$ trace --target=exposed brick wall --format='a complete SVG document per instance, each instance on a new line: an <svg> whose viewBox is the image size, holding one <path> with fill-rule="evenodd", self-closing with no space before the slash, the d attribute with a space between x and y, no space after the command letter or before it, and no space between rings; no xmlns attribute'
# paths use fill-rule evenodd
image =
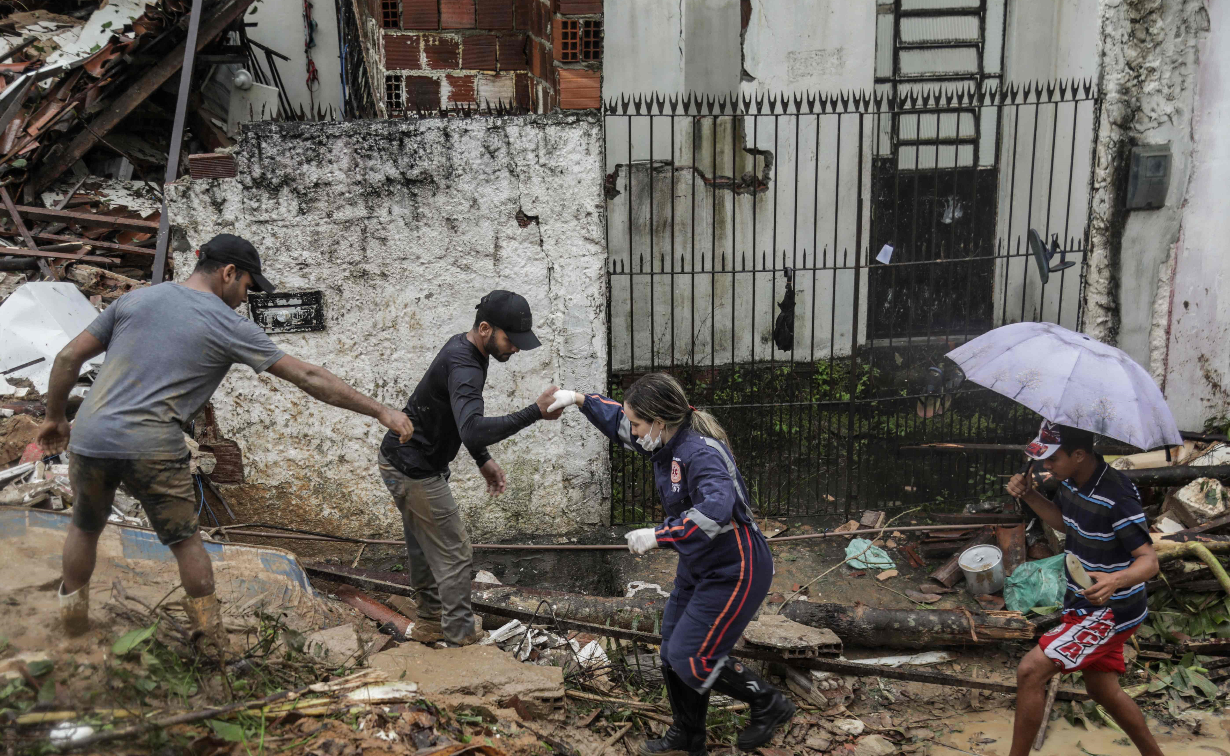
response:
<svg viewBox="0 0 1230 756"><path fill-rule="evenodd" d="M595 108L600 106L601 69L602 0L384 0L385 65L389 112L395 116L404 109L433 110L444 107L502 102L538 112L549 112L559 108ZM567 53L558 51L561 29L567 38ZM399 28L390 28L398 18Z"/></svg>

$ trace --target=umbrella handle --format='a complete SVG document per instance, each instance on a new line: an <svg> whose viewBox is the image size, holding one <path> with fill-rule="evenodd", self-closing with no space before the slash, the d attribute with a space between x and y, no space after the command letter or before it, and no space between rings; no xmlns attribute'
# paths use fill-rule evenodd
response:
<svg viewBox="0 0 1230 756"><path fill-rule="evenodd" d="M1026 463L1021 472L1027 479L1031 472L1034 459L1028 457ZM1026 506L1022 498L1016 498L1019 510L1026 513Z"/></svg>

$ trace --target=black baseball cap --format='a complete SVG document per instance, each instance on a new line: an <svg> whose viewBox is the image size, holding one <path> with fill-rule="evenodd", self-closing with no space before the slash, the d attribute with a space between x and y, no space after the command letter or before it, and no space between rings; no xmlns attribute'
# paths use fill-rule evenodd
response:
<svg viewBox="0 0 1230 756"><path fill-rule="evenodd" d="M532 350L542 345L532 330L532 317L527 300L522 296L512 292L503 290L495 290L484 296L476 308L479 314L479 319L505 331L510 341L521 350Z"/></svg>
<svg viewBox="0 0 1230 756"><path fill-rule="evenodd" d="M250 242L236 235L223 233L217 235L199 248L198 257L202 260L208 259L225 264L234 264L237 269L248 272L252 276L255 290L264 293L273 293L276 289L274 285L261 275L261 262L256 249Z"/></svg>

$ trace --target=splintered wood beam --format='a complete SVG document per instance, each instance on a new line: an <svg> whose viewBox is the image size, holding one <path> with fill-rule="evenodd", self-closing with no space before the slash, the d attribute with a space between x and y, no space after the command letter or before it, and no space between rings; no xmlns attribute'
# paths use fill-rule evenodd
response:
<svg viewBox="0 0 1230 756"><path fill-rule="evenodd" d="M31 257L47 259L59 259L82 262L89 262L113 264L117 264L121 261L117 258L99 256L83 255L65 252L54 252L39 250L29 250L4 246L0 246L0 255L10 255L24 257Z"/></svg>
<svg viewBox="0 0 1230 756"><path fill-rule="evenodd" d="M62 153L45 163L28 184L36 192L41 192L93 148L103 138L182 67L187 49L186 44L182 42L156 64L148 68L146 72L90 123L89 127L77 135ZM238 18L242 17L254 0L232 0L208 19L202 22L194 48L197 52L215 39Z"/></svg>
<svg viewBox="0 0 1230 756"><path fill-rule="evenodd" d="M85 213L21 205L15 207L8 203L0 211L12 217L18 214L22 217L41 221L71 224L92 228L99 228L152 234L157 233L159 222L140 219L124 218L115 216ZM83 241L75 238L67 238L67 241ZM93 243L88 240L81 243ZM65 236L57 239L64 240Z"/></svg>
<svg viewBox="0 0 1230 756"><path fill-rule="evenodd" d="M111 242L99 241L68 236L42 233L33 233L34 238L43 241L77 243L90 246L97 249L102 249L130 254L138 254L152 257L156 251L152 249L139 247Z"/></svg>

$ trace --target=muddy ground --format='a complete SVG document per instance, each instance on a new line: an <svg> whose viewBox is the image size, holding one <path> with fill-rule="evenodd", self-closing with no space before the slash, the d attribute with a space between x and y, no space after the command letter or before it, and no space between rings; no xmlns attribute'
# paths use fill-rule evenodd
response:
<svg viewBox="0 0 1230 756"><path fill-rule="evenodd" d="M0 709L79 712L138 701L143 710L180 711L259 696L310 679L329 679L371 666L398 674L402 668L432 683L423 690L424 699L343 715L284 716L239 720L241 741L228 740L211 725L181 726L90 751L121 753L337 756L356 754L412 754L444 756L477 750L486 754L596 756L608 739L624 734L605 749L605 756L630 756L638 739L662 733L668 713L660 690L624 682L615 668L598 680L592 675L559 677L568 690L617 700L604 705L572 697L550 713L510 703L507 685L524 685L523 675L496 676L492 660L390 642L381 661L353 660L325 664L287 652L283 629L263 626L274 646L259 669L230 675L226 683L207 660L193 659L163 628L136 654L116 658L114 643L143 620L130 603L116 602L104 585L96 591L96 627L84 638L68 641L59 634L54 602L56 543L38 543L24 568L8 563L0 578L0 665L43 653L55 665L22 691L0 699ZM882 753L1003 755L1010 744L1013 696L880 678L870 675L847 679L854 693L847 704L823 711L803 703L797 720L765 750L767 756ZM477 552L475 568L489 570L505 583L618 596L632 580L654 583L669 592L676 563L674 554L660 550L638 558L622 552ZM884 582L841 566L808 591L810 600L898 608L917 606L900 592L927 582L928 568L912 569L900 551L889 548L901 574ZM1154 732L1170 756L1230 754L1230 734L1221 715L1187 707L1178 711L1146 702ZM787 595L842 560L847 539L836 538L776 546L773 592ZM1094 720L1089 728L1058 718L1051 722L1045 753L1108 756L1136 753L1118 732ZM959 650L956 659L926 669L1009 683L1028 643ZM404 566L399 549L279 541L270 543L296 551L303 561L328 560L386 570ZM46 753L46 729L9 725L0 728L4 753ZM741 715L715 710L711 716L711 751L722 752L742 724ZM158 602L165 587L160 580L108 567L107 578L137 586L146 603ZM373 637L374 622L327 601L328 623L353 624L365 647ZM234 617L235 638L249 644L261 639L261 621ZM962 590L942 597L940 609L973 604ZM847 649L847 658L875 656L876 651ZM177 656L188 658L189 673L178 667ZM902 545L910 536L893 537L891 527L885 535ZM795 526L788 534L806 533L806 526ZM856 718L860 735L848 734ZM161 671L174 667L179 678Z"/></svg>

